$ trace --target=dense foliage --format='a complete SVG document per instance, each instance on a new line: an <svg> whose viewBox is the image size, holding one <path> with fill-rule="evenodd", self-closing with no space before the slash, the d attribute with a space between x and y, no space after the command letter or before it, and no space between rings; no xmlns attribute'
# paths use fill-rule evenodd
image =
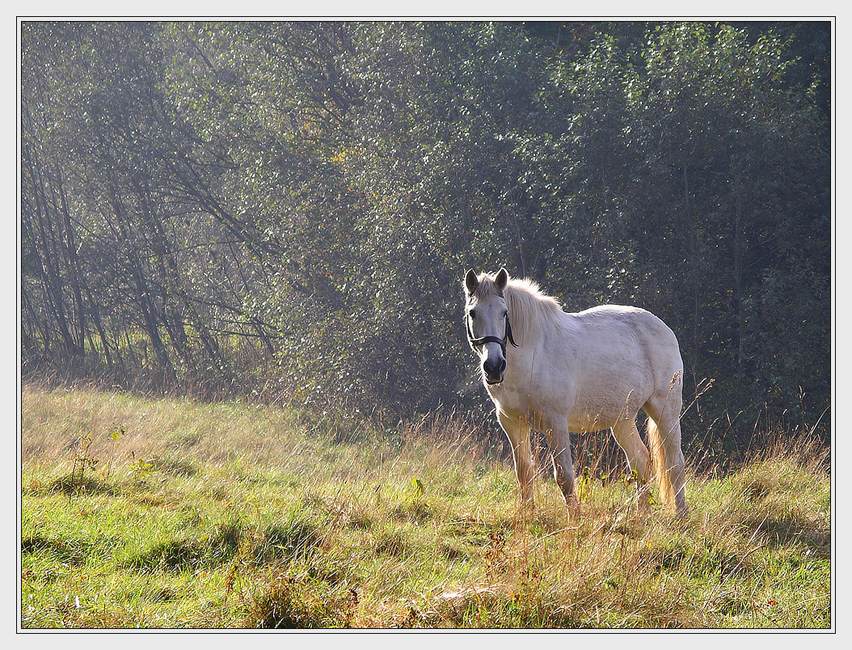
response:
<svg viewBox="0 0 852 650"><path fill-rule="evenodd" d="M22 26L22 324L24 371L54 370L205 393L281 396L323 411L333 404L406 418L441 405L470 407L484 403L461 324L461 278L467 267L531 276L574 311L605 302L641 305L662 317L678 335L687 370L686 402L706 378L715 384L687 418L723 423L719 435L747 434L761 411L814 423L830 399L830 152L828 23L724 24L686 23L26 23Z"/></svg>

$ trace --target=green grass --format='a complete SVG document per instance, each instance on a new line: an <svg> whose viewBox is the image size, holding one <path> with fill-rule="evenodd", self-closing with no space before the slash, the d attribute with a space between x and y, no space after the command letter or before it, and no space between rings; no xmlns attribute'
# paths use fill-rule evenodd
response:
<svg viewBox="0 0 852 650"><path fill-rule="evenodd" d="M830 483L823 452L811 445L775 446L730 475L691 477L688 487L689 518L679 522L657 508L643 520L633 512L634 487L625 481L593 482L586 487L580 520L569 520L552 479L537 481L537 509L531 516L517 511L515 480L509 466L482 452L452 421L435 420L402 434L403 445L368 431L304 431L296 414L279 409L234 404L202 404L184 400L155 400L108 392L48 390L26 386L23 400L22 627L74 627L830 627ZM92 439L84 454L78 441Z"/></svg>

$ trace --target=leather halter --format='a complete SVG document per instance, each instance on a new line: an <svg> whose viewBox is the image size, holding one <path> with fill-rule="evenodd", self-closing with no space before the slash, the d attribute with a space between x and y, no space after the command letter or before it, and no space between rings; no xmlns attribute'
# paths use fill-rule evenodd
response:
<svg viewBox="0 0 852 650"><path fill-rule="evenodd" d="M487 336L478 338L474 338L472 328L470 316L465 316L467 338L471 349L474 349L488 343L496 343L500 345L504 358L506 355L506 347L507 339L513 347L518 347L513 338L512 333L511 326L507 312L505 316L505 333L502 339L495 336Z"/></svg>

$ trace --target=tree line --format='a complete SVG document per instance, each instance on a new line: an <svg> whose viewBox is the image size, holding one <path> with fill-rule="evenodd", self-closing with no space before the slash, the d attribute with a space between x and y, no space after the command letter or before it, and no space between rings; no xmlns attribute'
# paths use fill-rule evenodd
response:
<svg viewBox="0 0 852 650"><path fill-rule="evenodd" d="M830 38L829 23L377 22L23 22L21 30L21 339L23 371L216 397L283 398L319 414L339 408L406 419L437 408L486 409L463 328L461 281L467 267L530 276L573 311L608 302L642 306L663 318L678 335L685 364L685 402L713 385L687 414L685 427L714 427L722 443L749 435L757 416L814 424L830 402Z"/></svg>

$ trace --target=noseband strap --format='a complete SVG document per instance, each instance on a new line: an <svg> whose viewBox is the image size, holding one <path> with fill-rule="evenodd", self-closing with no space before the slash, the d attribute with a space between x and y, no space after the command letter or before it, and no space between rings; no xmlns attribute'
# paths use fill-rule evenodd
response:
<svg viewBox="0 0 852 650"><path fill-rule="evenodd" d="M507 313L505 319L505 336L501 338L494 336L487 336L479 338L474 338L471 323L470 317L466 315L466 325L467 337L470 347L474 349L488 343L497 343L500 347L505 357L507 340L515 347L518 347L513 338L512 333L511 326Z"/></svg>

